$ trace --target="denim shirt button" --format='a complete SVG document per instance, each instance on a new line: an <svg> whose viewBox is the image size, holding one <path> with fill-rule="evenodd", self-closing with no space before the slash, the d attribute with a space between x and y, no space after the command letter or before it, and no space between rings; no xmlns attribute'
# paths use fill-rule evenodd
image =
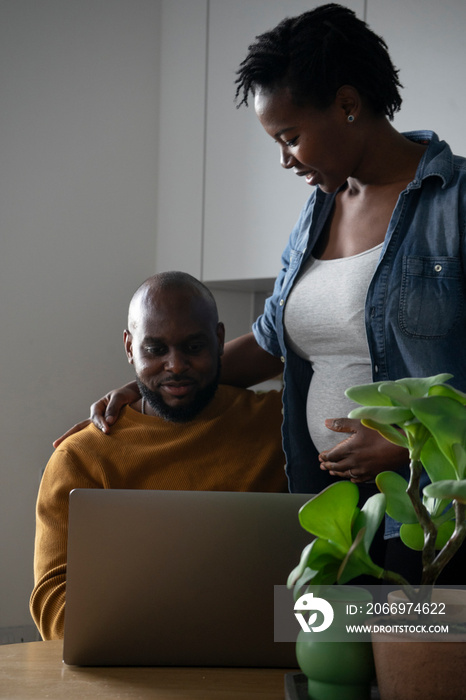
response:
<svg viewBox="0 0 466 700"><path fill-rule="evenodd" d="M282 306L284 305L284 299L280 299L279 305Z"/></svg>
<svg viewBox="0 0 466 700"><path fill-rule="evenodd" d="M440 272L442 270L442 266L441 264L437 264L434 266L434 270L437 272Z"/></svg>
<svg viewBox="0 0 466 700"><path fill-rule="evenodd" d="M280 359L282 363L285 363L285 357L283 356L281 356Z"/></svg>
<svg viewBox="0 0 466 700"><path fill-rule="evenodd" d="M379 371L378 365L375 365L374 367L374 371L377 375Z"/></svg>

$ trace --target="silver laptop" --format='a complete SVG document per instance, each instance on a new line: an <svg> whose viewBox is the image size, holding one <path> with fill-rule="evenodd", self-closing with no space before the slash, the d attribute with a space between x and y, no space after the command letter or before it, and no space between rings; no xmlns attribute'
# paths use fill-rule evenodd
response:
<svg viewBox="0 0 466 700"><path fill-rule="evenodd" d="M274 641L274 585L285 585L288 574L297 563L302 549L310 537L298 524L298 509L310 496L293 494L85 489L75 489L70 496L66 605L63 657L67 664L91 666L125 665L142 666L197 666L296 667L295 644Z"/></svg>

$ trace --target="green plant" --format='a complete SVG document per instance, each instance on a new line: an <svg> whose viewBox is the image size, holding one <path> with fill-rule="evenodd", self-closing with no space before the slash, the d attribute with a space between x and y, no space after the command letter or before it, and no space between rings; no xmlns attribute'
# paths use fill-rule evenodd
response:
<svg viewBox="0 0 466 700"><path fill-rule="evenodd" d="M458 550L466 536L466 395L446 383L453 375L442 374L426 378L409 378L352 387L345 394L360 405L349 414L350 418L358 418L368 427L376 430L389 441L409 449L410 477L408 482L398 473L389 471L380 473L375 480L380 492L370 498L360 510L357 505L359 493L356 484L346 480L333 484L313 498L300 509L300 524L316 537L303 551L299 565L291 572L288 582L289 587L294 586L297 596L303 585L345 583L362 574L369 574L378 579L401 585L412 602L420 602L436 581L440 573ZM411 549L422 551L422 569L421 588L416 589L398 573L385 570L372 561L369 550L375 534L386 513L401 523L400 538ZM432 483L421 489L421 477L424 469Z"/></svg>

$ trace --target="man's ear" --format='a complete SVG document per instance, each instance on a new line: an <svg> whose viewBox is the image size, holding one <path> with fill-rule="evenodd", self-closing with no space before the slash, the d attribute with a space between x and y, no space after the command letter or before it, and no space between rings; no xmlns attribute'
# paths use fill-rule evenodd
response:
<svg viewBox="0 0 466 700"><path fill-rule="evenodd" d="M124 332L124 342L125 352L129 363L133 365L132 339L133 341L132 335L129 330L125 329Z"/></svg>
<svg viewBox="0 0 466 700"><path fill-rule="evenodd" d="M223 355L224 350L225 336L225 328L223 323L219 322L217 325L217 336L219 348L219 355Z"/></svg>

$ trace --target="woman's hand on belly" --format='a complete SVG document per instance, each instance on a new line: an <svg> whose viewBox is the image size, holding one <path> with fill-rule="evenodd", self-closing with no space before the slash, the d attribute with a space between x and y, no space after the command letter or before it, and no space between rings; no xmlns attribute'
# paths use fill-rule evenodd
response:
<svg viewBox="0 0 466 700"><path fill-rule="evenodd" d="M346 434L343 440L334 447L327 451L322 452L319 456L322 470L327 470L332 475L358 482L373 480L379 472L390 470L396 471L409 461L408 451L389 442L376 431L362 425L359 420L344 418L327 419L324 424L332 431Z"/></svg>

